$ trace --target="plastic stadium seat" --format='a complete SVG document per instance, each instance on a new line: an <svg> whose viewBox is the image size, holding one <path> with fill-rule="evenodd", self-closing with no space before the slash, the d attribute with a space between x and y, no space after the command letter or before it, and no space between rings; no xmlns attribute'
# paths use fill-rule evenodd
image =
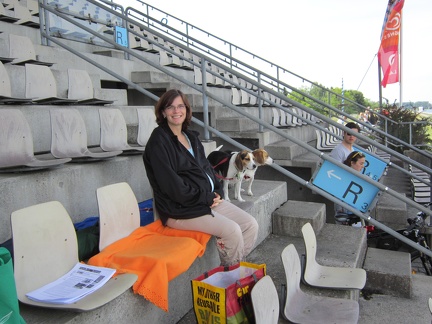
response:
<svg viewBox="0 0 432 324"><path fill-rule="evenodd" d="M252 289L251 296L255 320L255 324L277 324L279 317L279 302L278 293L272 279L269 275L266 275L257 282Z"/></svg>
<svg viewBox="0 0 432 324"><path fill-rule="evenodd" d="M156 122L156 118L153 109L143 108L137 108L138 118L139 122L138 127L138 132L137 143L142 146L146 145L151 134L154 129L158 126Z"/></svg>
<svg viewBox="0 0 432 324"><path fill-rule="evenodd" d="M304 274L304 281L311 286L338 289L363 289L366 283L366 270L358 268L336 267L323 266L317 263L316 259L317 243L315 233L310 223L306 223L302 228L302 232L306 249L306 262Z"/></svg>
<svg viewBox="0 0 432 324"><path fill-rule="evenodd" d="M322 296L318 296L303 292L300 287L301 275L301 268L299 255L294 245L290 244L282 251L281 258L285 270L286 280L286 291L282 293L284 298L283 309L283 317L293 323L313 323L320 324L341 323L345 324L358 322L359 314L359 306L358 302L354 300L337 298Z"/></svg>
<svg viewBox="0 0 432 324"><path fill-rule="evenodd" d="M28 171L56 167L72 160L70 158L56 159L47 159L43 160L35 157L33 149L33 139L30 127L22 112L17 109L0 109L0 171L3 172Z"/></svg>
<svg viewBox="0 0 432 324"><path fill-rule="evenodd" d="M91 152L87 146L87 132L84 120L77 109L50 109L51 123L51 129L52 133L51 138L51 151L52 155L58 158L63 158L67 157L72 158L73 161L94 161L113 157L122 153L122 151L98 152L92 151Z"/></svg>
<svg viewBox="0 0 432 324"><path fill-rule="evenodd" d="M25 98L31 98L34 103L41 104L52 104L59 105L72 104L78 102L72 99L64 98L57 97L57 86L56 81L52 72L48 66L37 65L31 64L25 64L25 77L26 81L25 90Z"/></svg>
<svg viewBox="0 0 432 324"><path fill-rule="evenodd" d="M138 277L134 274L121 274L112 278L98 290L71 304L56 304L37 302L26 297L26 293L30 292L47 284L54 281L69 272L78 261L78 247L76 231L68 213L61 203L57 201L51 201L22 209L12 212L11 217L14 255L14 272L18 298L20 302L34 306L50 308L65 309L76 311L89 311L97 308L107 303L120 295L132 286Z"/></svg>
<svg viewBox="0 0 432 324"><path fill-rule="evenodd" d="M136 197L129 184L122 182L98 188L96 192L99 211L100 223L100 227L99 250L101 251L107 246L122 238L129 236L132 232L140 226L140 213Z"/></svg>
<svg viewBox="0 0 432 324"><path fill-rule="evenodd" d="M68 99L77 100L76 104L81 105L101 105L112 104L114 101L99 99L94 97L94 91L93 84L91 80L90 76L86 70L68 69Z"/></svg>
<svg viewBox="0 0 432 324"><path fill-rule="evenodd" d="M47 66L52 66L54 63L41 61L37 58L35 49L31 40L31 39L25 36L9 34L9 56L15 60L11 64L19 65L23 65L28 63L31 64Z"/></svg>
<svg viewBox="0 0 432 324"><path fill-rule="evenodd" d="M101 128L101 140L100 147L105 151L123 151L124 154L128 154L141 153L146 149L142 146L131 146L127 141L127 127L126 122L120 109L114 108L99 108L99 113Z"/></svg>
<svg viewBox="0 0 432 324"><path fill-rule="evenodd" d="M7 71L4 66L2 62L0 62L0 103L7 104L23 104L32 103L32 99L26 98L16 98L12 97L12 91L10 79Z"/></svg>

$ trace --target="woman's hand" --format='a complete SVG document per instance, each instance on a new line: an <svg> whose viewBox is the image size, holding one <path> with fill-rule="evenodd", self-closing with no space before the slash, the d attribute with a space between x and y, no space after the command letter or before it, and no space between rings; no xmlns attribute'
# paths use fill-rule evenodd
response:
<svg viewBox="0 0 432 324"><path fill-rule="evenodd" d="M215 193L215 198L213 200L213 204L209 207L213 208L220 204L223 200L219 194L215 192L214 195Z"/></svg>

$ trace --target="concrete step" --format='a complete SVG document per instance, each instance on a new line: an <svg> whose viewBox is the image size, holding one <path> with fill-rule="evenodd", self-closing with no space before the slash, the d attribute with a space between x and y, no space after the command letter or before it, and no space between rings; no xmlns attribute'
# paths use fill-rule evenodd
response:
<svg viewBox="0 0 432 324"><path fill-rule="evenodd" d="M205 272L218 266L220 262L214 238L208 244L205 254L200 258L196 259L187 272L172 280L169 284L169 312L165 312L146 300L142 296L134 294L130 289L114 300L100 308L89 312L77 313L66 311L45 309L21 305L21 314L27 323L51 323L55 324L72 323L175 323L191 310L192 306L191 289L190 281ZM255 180L253 187L254 197L246 196L242 197L247 201L241 203L235 200L231 201L236 205L252 214L258 221L260 228L258 235L257 245L264 241L271 231L271 215L286 199L286 182Z"/></svg>
<svg viewBox="0 0 432 324"><path fill-rule="evenodd" d="M273 213L273 233L277 235L285 235L297 237L302 237L302 230L303 225L310 222L316 233L320 232L326 221L325 205L320 203L309 202L289 200L285 203Z"/></svg>
<svg viewBox="0 0 432 324"><path fill-rule="evenodd" d="M406 252L386 250L368 247L364 264L364 268L367 272L367 282L365 288L366 293L384 294L398 297L411 298L412 294L412 284L411 263L410 254Z"/></svg>
<svg viewBox="0 0 432 324"><path fill-rule="evenodd" d="M224 118L218 118L216 121L216 127L219 131L223 132L227 132L236 131L241 132L246 131L253 130L258 128L257 123L245 117L228 117Z"/></svg>

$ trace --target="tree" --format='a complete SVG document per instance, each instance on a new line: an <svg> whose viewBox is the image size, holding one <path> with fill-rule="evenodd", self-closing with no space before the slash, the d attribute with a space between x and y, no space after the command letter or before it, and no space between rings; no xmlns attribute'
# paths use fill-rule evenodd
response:
<svg viewBox="0 0 432 324"><path fill-rule="evenodd" d="M395 104L384 109L385 114L391 119L398 123L387 123L387 132L391 135L398 138L403 141L413 145L426 144L431 144L431 139L428 132L429 127L425 127L425 124L431 124L431 119L427 117L423 117L414 109L409 109L402 107L397 107ZM402 153L405 148L396 147L396 150Z"/></svg>

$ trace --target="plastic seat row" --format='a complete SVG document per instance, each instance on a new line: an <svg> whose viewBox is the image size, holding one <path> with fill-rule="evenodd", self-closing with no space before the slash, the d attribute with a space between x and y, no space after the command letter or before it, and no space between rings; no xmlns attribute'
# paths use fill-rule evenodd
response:
<svg viewBox="0 0 432 324"><path fill-rule="evenodd" d="M316 123L318 121L312 115L302 110L295 107L288 107L287 109L297 115L305 119L301 120L300 118L281 109L275 108L277 107L272 107L272 125L278 127L292 127L305 125L309 124L304 120L310 120L310 124Z"/></svg>
<svg viewBox="0 0 432 324"><path fill-rule="evenodd" d="M32 64L25 64L25 97L21 98L12 96L11 82L7 71L4 65L0 61L0 74L3 81L0 85L0 103L7 104L41 104L45 105L49 104L56 105L103 105L112 104L114 101L96 98L94 95L94 88L90 76L86 70L68 69L68 97L64 98L57 95L57 82L50 68L47 66Z"/></svg>
<svg viewBox="0 0 432 324"><path fill-rule="evenodd" d="M76 233L70 217L63 205L57 201L50 201L14 211L11 215L14 255L14 271L18 298L22 303L41 307L66 309L78 311L88 311L99 307L114 299L132 286L139 277L135 274L129 273L116 275L97 291L72 304L52 304L33 301L26 296L27 293L54 281L68 272L78 261L78 245ZM99 250L120 239L127 236L140 226L140 216L137 200L130 186L125 182L98 188L96 194L99 209L100 223L100 233Z"/></svg>
<svg viewBox="0 0 432 324"><path fill-rule="evenodd" d="M36 0L18 1L20 0L3 0L0 4L0 21L3 21L20 25L27 26L35 28L39 28L40 24L38 15L39 13L38 8L38 4Z"/></svg>
<svg viewBox="0 0 432 324"><path fill-rule="evenodd" d="M51 149L50 154L34 155L32 131L23 113L18 109L0 109L0 172L7 172L28 171L55 167L71 161L81 162L86 161L95 161L113 157L121 154L142 153L151 133L156 126L154 114L152 109L142 108L137 108L138 120L138 130L137 145L130 145L127 141L127 126L124 118L120 110L115 108L103 108L99 109L101 139L100 148L90 150L87 145L87 132L84 120L77 109L57 109L50 110L51 124Z"/></svg>
<svg viewBox="0 0 432 324"><path fill-rule="evenodd" d="M286 285L282 287L281 296L283 300L282 305L282 316L292 323L357 323L359 315L359 305L357 301L349 299L344 299L324 296L318 292L316 294L304 292L300 286L302 281L306 284L320 288L345 289L362 289L366 282L366 270L357 268L333 267L323 266L316 262L317 243L315 233L311 224L307 223L301 228L306 248L306 265L302 267L301 259L294 245L290 244L280 253L286 277ZM251 294L256 323L278 323L279 302L277 290L271 277L267 275L260 280L252 289Z"/></svg>
<svg viewBox="0 0 432 324"><path fill-rule="evenodd" d="M133 24L128 24L129 34L129 48L137 50L157 54L159 55L159 61L160 65L180 68L189 70L193 70L193 65L190 61L194 60L194 55L189 52L184 50L176 45L164 40L149 32L144 30L138 26ZM168 48L176 53L174 54L166 50ZM155 43L160 45L161 46L155 45Z"/></svg>
<svg viewBox="0 0 432 324"><path fill-rule="evenodd" d="M325 128L329 131L327 132L326 132L322 130L315 129L317 136L316 148L321 151L329 151L333 149L339 142L340 144L340 139L335 136L342 136L342 130L330 124L329 128Z"/></svg>
<svg viewBox="0 0 432 324"><path fill-rule="evenodd" d="M410 180L411 182L411 194L412 198L415 202L423 204L431 202L431 195L430 176L429 174L410 165L408 168L410 173L423 180L424 182L419 180L412 176Z"/></svg>

